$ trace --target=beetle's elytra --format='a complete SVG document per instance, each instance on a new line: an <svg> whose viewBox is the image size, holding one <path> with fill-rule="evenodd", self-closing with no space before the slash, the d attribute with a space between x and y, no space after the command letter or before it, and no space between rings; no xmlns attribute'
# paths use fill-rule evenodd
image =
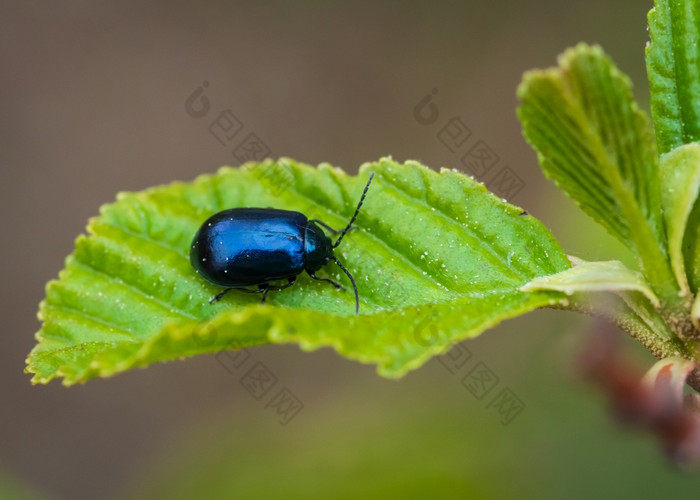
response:
<svg viewBox="0 0 700 500"><path fill-rule="evenodd" d="M230 289L248 293L262 293L262 303L270 290L281 290L294 284L297 276L304 271L315 280L329 282L337 289L344 289L341 285L327 278L318 278L315 273L332 259L348 277L354 289L356 305L355 314L359 313L359 295L353 277L334 255L334 250L353 225L375 174L371 173L354 213L347 226L341 231L335 230L319 220L310 220L300 212L266 208L233 208L216 213L204 222L194 237L190 251L190 261L195 270L206 280L225 289L211 299L211 303L220 300ZM335 243L324 233L322 227L339 236ZM269 283L287 279L287 284L274 286Z"/></svg>

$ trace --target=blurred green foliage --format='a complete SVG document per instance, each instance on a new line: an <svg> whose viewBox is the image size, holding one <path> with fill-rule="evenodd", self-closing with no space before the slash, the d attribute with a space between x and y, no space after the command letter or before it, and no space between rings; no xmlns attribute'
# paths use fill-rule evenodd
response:
<svg viewBox="0 0 700 500"><path fill-rule="evenodd" d="M341 388L335 398L311 404L286 426L280 426L271 416L247 400L225 402L219 419L199 423L190 435L179 436L140 475L139 483L125 497L142 499L237 498L373 499L512 498L650 498L659 494L673 499L693 495L700 486L700 477L682 475L670 467L649 436L620 430L601 403L590 397L594 394L573 382L561 365L570 365L583 321L571 313L543 312L509 322L502 329L514 343L513 350L502 354L497 344L505 339L478 339L467 343L473 354L469 364L457 374L451 374L436 360L430 362L425 369L396 383L388 380L376 385L368 377L362 385ZM487 408L487 398L479 402L461 384L461 378L480 360L491 366L505 385L510 385L527 406L508 426L502 426L497 415ZM517 331L537 338L538 349L518 339ZM242 416L240 408L253 407ZM648 356L639 345L639 355ZM508 366L497 366L503 362L513 362Z"/></svg>

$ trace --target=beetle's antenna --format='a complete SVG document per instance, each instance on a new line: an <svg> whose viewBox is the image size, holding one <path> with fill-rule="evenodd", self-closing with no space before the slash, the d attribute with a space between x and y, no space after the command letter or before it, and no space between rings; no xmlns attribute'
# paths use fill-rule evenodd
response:
<svg viewBox="0 0 700 500"><path fill-rule="evenodd" d="M350 273L340 262L335 256L331 257L341 270L347 275L350 280L352 284L355 296L356 304L356 308L355 315L359 314L359 296L357 288L354 279Z"/></svg>
<svg viewBox="0 0 700 500"><path fill-rule="evenodd" d="M368 191L370 185L374 176L374 171L370 175L359 202L355 211L350 221L346 227L342 230L339 237L333 246L333 248L338 247L344 236L351 227L355 220L357 216L365 198Z"/></svg>

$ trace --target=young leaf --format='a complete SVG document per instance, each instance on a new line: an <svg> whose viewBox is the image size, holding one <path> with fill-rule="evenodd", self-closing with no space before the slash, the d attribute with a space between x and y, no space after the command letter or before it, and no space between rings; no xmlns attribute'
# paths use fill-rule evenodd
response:
<svg viewBox="0 0 700 500"><path fill-rule="evenodd" d="M651 94L651 105L659 152L665 154L682 145L700 140L700 3L695 0L655 0L655 7L648 14L649 30L651 40L646 49L647 70Z"/></svg>
<svg viewBox="0 0 700 500"><path fill-rule="evenodd" d="M664 233L658 184L658 161L649 120L633 99L628 78L620 72L600 48L581 44L561 55L558 68L533 71L526 74L517 93L523 104L518 111L526 138L536 151L542 168L547 176L551 178L589 214L637 254L645 274L658 293L672 301L678 300L673 278L665 253L666 242Z"/></svg>
<svg viewBox="0 0 700 500"><path fill-rule="evenodd" d="M413 161L400 164L388 159L364 165L358 178L326 165L315 168L284 159L220 170L216 175L199 177L193 184L178 183L141 192L122 194L88 225L89 236L80 236L57 281L50 282L39 313L45 324L37 335L39 343L27 359L34 383L45 383L58 376L68 385L159 361L265 343L296 342L308 350L329 346L349 358L376 364L383 375L399 376L463 339L472 337L505 319L545 305L560 305L567 301L563 293L548 291L525 293L518 289L533 278L558 272L571 267L562 250L538 220L487 192L484 186L459 173L443 169L439 174ZM335 254L354 275L361 299L360 314L355 317L353 291L342 292L302 275L293 287L269 295L266 305L258 305L259 296L231 292L213 306L207 301L220 290L206 283L190 266L188 253L192 238L201 223L214 212L237 206L275 207L298 211L339 228L349 221L370 170L376 175L355 225L359 228L347 234ZM347 280L332 263L321 270L348 285Z"/></svg>
<svg viewBox="0 0 700 500"><path fill-rule="evenodd" d="M588 290L582 275L582 284L573 285L568 291L573 293L566 308L593 315L606 318L640 342L655 356L660 359L672 356L684 356L691 359L694 355L694 350L685 344L670 327L666 320L648 297L643 292L637 291L631 286L621 286L620 280L609 280L609 285L597 287L592 284ZM561 272L559 277L564 277L567 272ZM544 282L542 289L549 289ZM557 289L557 284L552 283L553 288ZM641 287L647 288L645 284Z"/></svg>
<svg viewBox="0 0 700 500"><path fill-rule="evenodd" d="M638 273L627 268L620 261L596 262L586 262L570 258L575 263L574 267L550 276L540 277L521 287L521 291L539 291L548 290L565 292L571 298L568 308L609 318L623 329L642 343L655 355L660 358L684 354L688 356L692 355L669 327L659 311L660 302L642 276Z"/></svg>
<svg viewBox="0 0 700 500"><path fill-rule="evenodd" d="M641 382L648 390L667 391L669 393L661 395L667 397L669 402L673 402L679 409L683 406L684 398L684 391L686 380L692 371L696 366L696 362L680 357L671 357L658 360L645 374Z"/></svg>
<svg viewBox="0 0 700 500"><path fill-rule="evenodd" d="M568 295L579 292L610 292L633 291L640 292L657 307L660 305L658 299L640 274L627 268L620 261L609 261L605 262L582 262L569 269L553 275L537 278L522 287L521 291L550 290L562 291Z"/></svg>
<svg viewBox="0 0 700 500"><path fill-rule="evenodd" d="M660 173L663 212L666 222L669 252L672 267L681 289L686 295L690 294L688 279L686 273L683 246L689 216L697 200L700 189L700 144L694 143L681 146L661 158Z"/></svg>

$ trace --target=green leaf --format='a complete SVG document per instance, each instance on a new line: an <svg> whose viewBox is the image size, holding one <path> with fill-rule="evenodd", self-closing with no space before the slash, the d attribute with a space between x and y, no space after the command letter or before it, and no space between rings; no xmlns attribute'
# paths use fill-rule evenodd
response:
<svg viewBox="0 0 700 500"><path fill-rule="evenodd" d="M688 281L686 273L683 246L689 216L697 200L700 189L700 144L693 143L682 146L663 156L660 164L662 203L667 230L669 254L673 270L681 289L686 295L690 294Z"/></svg>
<svg viewBox="0 0 700 500"><path fill-rule="evenodd" d="M695 0L655 0L655 7L648 14L649 31L651 40L646 49L646 63L651 95L651 105L659 151L664 154L682 145L700 140L700 4Z"/></svg>
<svg viewBox="0 0 700 500"><path fill-rule="evenodd" d="M518 289L533 278L562 271L570 266L563 251L540 222L489 193L484 186L459 173L443 169L439 174L413 161L400 164L388 159L364 165L358 178L327 165L315 168L284 159L236 168L223 168L214 176L202 176L190 184L177 183L139 193L120 194L116 203L102 207L100 216L90 221L87 236L80 236L57 281L50 282L39 313L45 324L36 336L39 342L28 358L28 369L35 383L45 383L58 376L68 385L159 361L264 343L296 342L306 350L329 347L352 359L377 364L382 375L399 376L463 339L474 336L505 319L542 306L564 304L567 297L555 291L525 293ZM355 277L361 298L360 315L354 316L354 293L337 291L302 274L294 287L269 295L266 305L259 305L257 296L232 292L213 306L207 301L220 290L201 279L190 266L188 253L192 237L203 220L217 211L236 206L271 206L298 211L340 228L350 219L369 172L377 173L356 223L359 229L348 234L335 253ZM331 264L321 270L348 284L346 278Z"/></svg>
<svg viewBox="0 0 700 500"><path fill-rule="evenodd" d="M658 180L658 162L652 130L648 118L633 99L628 78L620 72L600 48L581 44L561 55L558 68L532 71L526 74L517 93L523 104L518 111L525 137L536 151L543 171L590 215L636 253L645 274L658 293L668 300L677 301L677 291L665 253L666 243L662 218Z"/></svg>
<svg viewBox="0 0 700 500"><path fill-rule="evenodd" d="M521 291L552 290L559 291L571 295L578 292L613 292L632 291L641 292L653 304L658 307L660 303L648 284L640 274L627 268L620 261L592 262L581 262L569 269L553 275L537 278L522 287Z"/></svg>

